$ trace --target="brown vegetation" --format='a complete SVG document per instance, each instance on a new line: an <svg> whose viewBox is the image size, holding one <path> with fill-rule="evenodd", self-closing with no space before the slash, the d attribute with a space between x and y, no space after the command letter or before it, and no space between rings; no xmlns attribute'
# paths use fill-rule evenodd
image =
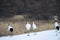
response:
<svg viewBox="0 0 60 40"><path fill-rule="evenodd" d="M26 24L26 20L21 16L21 18L18 15L17 17L16 16L8 19L7 17L6 19L0 19L0 36L7 36L7 35L11 35L11 33L8 31L8 29L7 29L8 27L7 26L10 23L10 24L13 28L14 29L14 32L12 33L13 35L22 34L26 33L25 24ZM54 29L54 26L53 26L53 21L50 20L50 21L46 20L44 21L44 20L37 20L35 22L37 26L37 29L35 30L37 33L38 31L43 31L43 30L50 30L50 29ZM29 20L30 24L32 24L32 20ZM32 32L32 27L31 29L30 32ZM16 18L15 17L16 17Z"/></svg>

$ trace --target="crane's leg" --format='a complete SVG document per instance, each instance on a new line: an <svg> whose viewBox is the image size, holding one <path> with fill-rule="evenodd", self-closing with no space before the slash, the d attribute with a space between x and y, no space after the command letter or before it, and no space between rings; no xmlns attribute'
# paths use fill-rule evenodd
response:
<svg viewBox="0 0 60 40"><path fill-rule="evenodd" d="M29 31L26 32L28 32L27 36L31 36L29 34Z"/></svg>
<svg viewBox="0 0 60 40"><path fill-rule="evenodd" d="M56 30L56 36L60 35L59 34L59 30Z"/></svg>
<svg viewBox="0 0 60 40"><path fill-rule="evenodd" d="M37 34L34 29L33 31L35 36Z"/></svg>
<svg viewBox="0 0 60 40"><path fill-rule="evenodd" d="M60 32L60 27L59 29L59 34Z"/></svg>
<svg viewBox="0 0 60 40"><path fill-rule="evenodd" d="M59 31L56 29L55 28L56 32L56 36L59 34L57 32Z"/></svg>
<svg viewBox="0 0 60 40"><path fill-rule="evenodd" d="M12 37L13 36L13 32L10 32L10 36Z"/></svg>

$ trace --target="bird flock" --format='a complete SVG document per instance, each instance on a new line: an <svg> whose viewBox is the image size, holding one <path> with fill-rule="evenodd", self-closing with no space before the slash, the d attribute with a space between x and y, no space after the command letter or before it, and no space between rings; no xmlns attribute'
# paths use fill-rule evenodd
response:
<svg viewBox="0 0 60 40"><path fill-rule="evenodd" d="M37 26L34 21L32 24L32 26L28 21L25 26L26 29L28 33L28 37L29 35L29 31L31 30L31 26L33 31L34 33L36 28L37 30ZM12 33L14 31L13 27L9 24L8 25L8 31Z"/></svg>
<svg viewBox="0 0 60 40"><path fill-rule="evenodd" d="M35 29L37 29L37 26L33 20L32 24L31 25L28 21L25 26L25 27L28 33L27 35L29 36L29 32L31 29L31 27L33 31L36 35ZM54 26L56 30L56 35L58 35L59 27L58 21L56 20L58 20L57 17L55 17L54 22ZM14 31L13 27L9 24L8 25L8 31L13 32Z"/></svg>
<svg viewBox="0 0 60 40"><path fill-rule="evenodd" d="M29 32L32 26L32 28L32 29L34 33L36 28L37 30L37 26L34 21L32 24L32 25L28 22L27 23L25 26L28 33L28 37L29 36Z"/></svg>

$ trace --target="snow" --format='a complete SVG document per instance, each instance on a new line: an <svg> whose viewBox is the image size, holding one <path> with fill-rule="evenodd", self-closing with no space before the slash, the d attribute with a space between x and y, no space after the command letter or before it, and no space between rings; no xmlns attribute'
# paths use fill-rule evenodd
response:
<svg viewBox="0 0 60 40"><path fill-rule="evenodd" d="M0 40L60 40L60 35L59 33L56 37L56 33L55 30L48 30L40 32L35 32L38 34L35 35L34 33L30 33L29 32L30 36L27 36L27 34L16 35L12 36L8 36L0 37Z"/></svg>

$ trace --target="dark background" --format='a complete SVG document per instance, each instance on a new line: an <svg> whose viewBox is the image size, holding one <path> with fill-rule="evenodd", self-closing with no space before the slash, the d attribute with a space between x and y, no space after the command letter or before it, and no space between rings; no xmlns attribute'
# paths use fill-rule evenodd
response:
<svg viewBox="0 0 60 40"><path fill-rule="evenodd" d="M46 19L50 19L52 17L50 16L56 15L60 17L60 0L0 0L0 17L4 16L5 17L10 17L16 15L28 15L30 17L34 17L38 19L45 18Z"/></svg>

